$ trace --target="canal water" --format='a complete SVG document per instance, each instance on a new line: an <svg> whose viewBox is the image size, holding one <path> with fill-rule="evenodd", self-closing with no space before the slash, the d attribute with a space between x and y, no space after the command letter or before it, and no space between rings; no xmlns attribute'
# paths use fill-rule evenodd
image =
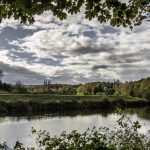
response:
<svg viewBox="0 0 150 150"><path fill-rule="evenodd" d="M15 143L18 140L23 143L24 143L25 146L32 146L34 142L32 137L31 132L32 127L36 129L37 130L47 130L52 135L60 135L62 131L72 132L70 131L75 130L76 130L80 132L84 132L89 128L97 127L96 128L107 126L106 127L114 128L117 119L119 119L119 116L111 112L107 112L106 109L104 114L103 111L95 113L89 112L91 113L76 113L73 115L68 113L63 115L59 114L52 114L39 116L21 117L0 117L0 143L6 141L11 148ZM143 134L148 134L148 130L150 130L150 108L146 107L147 108L141 108L127 109L123 111L130 117L132 121L134 121L138 120L142 126L140 132L145 133Z"/></svg>

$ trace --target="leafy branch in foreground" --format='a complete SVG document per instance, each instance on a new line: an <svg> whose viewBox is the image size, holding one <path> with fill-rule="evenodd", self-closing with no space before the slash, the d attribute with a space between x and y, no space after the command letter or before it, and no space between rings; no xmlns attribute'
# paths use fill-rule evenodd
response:
<svg viewBox="0 0 150 150"><path fill-rule="evenodd" d="M22 143L18 142L16 142L16 144L13 149L14 150L101 150L132 150L142 150L148 147L150 147L150 141L146 135L142 134L141 135L138 131L141 127L141 126L138 121L133 122L125 115L121 112L119 111L116 113L120 115L120 119L117 120L117 124L115 129L111 130L109 128L103 127L99 128L98 130L94 127L93 129L89 129L85 132L84 133L80 133L75 130L70 133L69 134L64 131L60 136L56 136L52 137L51 136L47 131L37 131L34 129L32 129L32 134L36 136L36 140L37 148L25 148ZM5 142L3 146L3 143L0 148L3 150L7 150L7 147Z"/></svg>
<svg viewBox="0 0 150 150"><path fill-rule="evenodd" d="M0 3L0 21L1 21L6 18L15 17L13 18L19 20L23 23L30 22L28 23L33 23L34 21L34 15L37 14L42 14L43 12L48 10L52 12L54 16L55 16L62 20L67 18L68 13L69 14L75 14L81 11L82 8L85 7L84 12L86 18L90 20L94 18L95 18L101 23L105 22L109 22L112 26L119 26L123 25L125 27L129 26L127 27L133 28L133 26L141 24L143 20L149 20L150 14L149 15L150 9L150 0L129 0L125 2L126 1L114 0L1 0Z"/></svg>

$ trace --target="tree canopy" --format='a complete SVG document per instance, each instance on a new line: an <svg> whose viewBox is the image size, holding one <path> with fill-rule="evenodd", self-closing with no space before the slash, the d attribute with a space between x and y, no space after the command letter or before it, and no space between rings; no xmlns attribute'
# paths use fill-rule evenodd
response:
<svg viewBox="0 0 150 150"><path fill-rule="evenodd" d="M105 22L109 22L112 26L116 26L118 27L122 25L125 27L129 27L132 29L134 26L139 25L144 21L142 20L149 20L150 14L149 15L150 9L150 0L127 0L129 1L121 0L68 0L1 0L0 3L0 21L1 21L6 18L14 17L14 19L19 20L23 23L33 23L34 21L34 15L37 14L39 15L48 10L52 11L53 15L58 17L60 20L66 19L68 14L75 14L79 12L80 12L82 8L84 10L85 18L89 19L90 20L94 18L98 18L96 19L101 23Z"/></svg>
<svg viewBox="0 0 150 150"><path fill-rule="evenodd" d="M0 70L0 81L3 76L3 70Z"/></svg>

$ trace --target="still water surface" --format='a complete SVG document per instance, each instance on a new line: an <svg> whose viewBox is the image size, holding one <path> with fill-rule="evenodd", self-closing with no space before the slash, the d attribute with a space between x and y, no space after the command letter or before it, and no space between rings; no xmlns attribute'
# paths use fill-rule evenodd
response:
<svg viewBox="0 0 150 150"><path fill-rule="evenodd" d="M69 132L72 130L77 130L80 132L87 130L87 128L97 127L106 126L112 128L113 128L116 123L116 120L120 117L112 113L107 112L103 113L104 112L98 112L100 113L80 114L76 114L73 116L67 115L60 116L62 115L48 115L44 116L24 117L1 117L0 120L0 142L8 141L6 142L12 147L17 140L21 141L22 142L27 146L32 146L33 144L32 137L30 136L31 132L31 128L33 127L38 130L47 130L52 135L59 135L62 131L66 130L65 131ZM132 120L138 120L142 126L140 132L147 133L149 133L146 131L150 130L150 108L139 108L137 109L126 109L125 112L128 116L129 115Z"/></svg>

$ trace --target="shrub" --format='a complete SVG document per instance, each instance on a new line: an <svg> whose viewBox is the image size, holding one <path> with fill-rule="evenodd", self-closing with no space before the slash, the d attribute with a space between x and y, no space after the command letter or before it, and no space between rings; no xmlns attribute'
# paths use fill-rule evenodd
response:
<svg viewBox="0 0 150 150"><path fill-rule="evenodd" d="M147 99L148 100L150 100L150 88L147 88L147 89L143 91L143 97Z"/></svg>

